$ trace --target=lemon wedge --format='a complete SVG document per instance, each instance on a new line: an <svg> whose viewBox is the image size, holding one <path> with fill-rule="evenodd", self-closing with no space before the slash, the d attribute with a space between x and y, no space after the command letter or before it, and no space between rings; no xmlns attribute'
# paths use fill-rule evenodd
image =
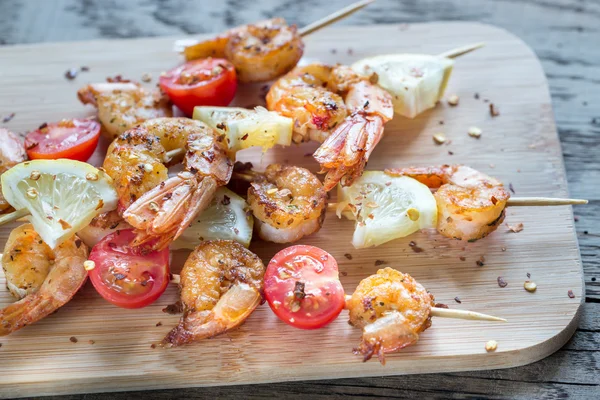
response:
<svg viewBox="0 0 600 400"><path fill-rule="evenodd" d="M352 65L355 72L367 76L372 76L375 72L378 78L377 83L392 95L395 113L412 119L427 109L433 108L443 96L455 62L451 58L421 54L391 54L371 57L360 60Z"/></svg>
<svg viewBox="0 0 600 400"><path fill-rule="evenodd" d="M58 160L36 160L20 163L1 175L2 191L5 199L20 213L29 212L28 218L41 238L52 248L54 248L83 228L97 215L116 208L118 199L111 178L105 173L84 162L62 159Z"/></svg>
<svg viewBox="0 0 600 400"><path fill-rule="evenodd" d="M349 219L357 221L353 236L352 243L355 248L363 248L377 246L397 238L405 237L421 229L430 228L435 228L437 224L437 208L436 201L429 188L411 177L392 177L380 171L367 171L349 187L338 186L338 201L336 209L338 217L344 216Z"/></svg>
<svg viewBox="0 0 600 400"><path fill-rule="evenodd" d="M185 248L190 249L194 249L201 241L217 239L230 240L234 240L248 248L252 237L253 225L254 220L252 215L249 211L249 207L244 199L225 187L220 187L217 191L209 207L203 211L171 246L172 248L177 249Z"/></svg>
<svg viewBox="0 0 600 400"><path fill-rule="evenodd" d="M225 135L229 148L232 152L256 146L261 147L264 151L278 144L286 146L291 145L293 122L291 118L284 117L274 112L268 111L262 107L257 107L253 110L241 108L196 106L192 117L203 122Z"/></svg>

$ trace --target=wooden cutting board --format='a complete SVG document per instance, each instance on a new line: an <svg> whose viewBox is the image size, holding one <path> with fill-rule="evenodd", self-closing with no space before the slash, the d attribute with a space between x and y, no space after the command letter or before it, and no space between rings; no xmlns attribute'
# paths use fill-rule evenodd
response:
<svg viewBox="0 0 600 400"><path fill-rule="evenodd" d="M384 367L375 360L365 363L351 351L359 342L360 331L349 326L345 310L333 324L316 331L299 331L279 321L266 304L259 307L241 328L213 339L176 349L153 348L180 318L160 311L177 300L177 289L173 284L155 305L139 310L121 310L102 300L89 283L68 304L52 316L0 340L0 394L4 397L198 386L470 370L512 367L539 360L560 348L575 330L583 297L582 269L571 207L525 207L508 209L506 223L524 223L524 231L512 234L504 225L486 239L471 244L447 239L433 232L424 232L371 249L355 250L350 244L354 224L329 213L322 231L300 242L327 249L339 262L343 286L350 294L361 279L377 271L376 260L412 275L436 296L436 300L453 308L479 311L507 318L507 324L434 318L433 326L422 334L418 344L388 357ZM397 117L386 125L385 136L372 155L368 168L373 170L397 166L464 163L509 183L517 196L568 196L566 181L545 75L535 54L521 40L503 30L485 25L461 22L331 28L306 38L306 60L348 63L370 55L399 52L438 53L473 42L486 41L487 47L458 59L447 93L460 95L460 105L454 108L443 103L413 120ZM90 115L94 111L79 104L74 93L82 85L116 75L139 80L144 73L152 73L154 85L160 72L181 62L172 51L173 37L134 40L85 42L6 47L0 49L0 116L16 113L13 120L1 126L23 133L47 121ZM250 160L261 169L273 161L286 162L316 170L317 165L310 156L317 144L274 149L263 155L256 149L240 153L239 159ZM242 88L237 104L247 106L261 103L261 85ZM266 261L283 246L255 241L251 247ZM67 68L90 67L70 82L63 77ZM0 276L0 307L13 302ZM432 134L443 131L452 143L448 145L434 145ZM529 274L538 287L535 293L524 291L523 284ZM468 136L466 130L473 125L484 130L480 140ZM499 343L496 352L487 354L484 343L493 339ZM14 225L0 227L1 245ZM494 103L501 115L491 118L488 104ZM185 255L177 253L173 270L177 272ZM408 242L415 241L425 252L415 254ZM500 275L509 285L501 289L496 281ZM485 266L475 264L483 255ZM571 289L576 298L567 297Z"/></svg>

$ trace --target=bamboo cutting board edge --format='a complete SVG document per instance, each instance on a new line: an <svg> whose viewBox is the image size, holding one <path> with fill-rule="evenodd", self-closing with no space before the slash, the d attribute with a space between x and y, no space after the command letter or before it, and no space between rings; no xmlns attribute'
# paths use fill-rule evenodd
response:
<svg viewBox="0 0 600 400"><path fill-rule="evenodd" d="M253 370L246 375L232 374L231 378L212 382L193 383L193 378L178 382L176 380L163 382L157 379L150 385L146 382L126 382L119 379L119 385L111 387L107 386L106 378L85 377L56 380L40 381L36 383L0 383L0 395L19 396L49 394L58 394L178 387L225 385L245 383L265 383L286 380L298 380L360 376L374 376L432 372L443 372L512 367L533 362L545 357L557 350L570 338L576 328L584 297L583 292L572 317L562 330L534 345L519 348L515 350L502 350L502 341L496 353L483 353L453 356L448 364L449 356L417 356L407 353L406 359L399 357L389 358L387 367L380 367L372 362L363 365L357 358L354 364L346 364L344 370L325 366L326 376L312 366L295 366L296 373L286 373L280 369L270 369L269 373L259 375L262 379L252 376ZM543 73L539 62L532 51L521 40L501 29L477 23L435 23L410 25L417 30L438 29L458 29L464 31L497 32L518 43L535 58L539 72ZM560 190L566 191L565 171L553 118L550 110L550 120L545 120L546 134L553 143L548 149L554 173L558 174ZM0 49L0 54L5 51L34 51L39 48L50 48L57 50L89 44L120 45L128 42L161 41L166 43L167 39L140 39L117 41L97 41L82 43L14 46ZM358 31L367 32L389 29L394 26L376 26L336 28L325 31L330 33ZM577 257L574 261L577 266L582 288L583 278L579 250L575 245ZM545 87L546 97L542 103L550 101L545 76L542 76ZM312 54L310 41L307 45L307 54ZM574 230L572 230L573 242L577 245L577 241ZM78 83L82 84L84 78L82 74ZM461 67L460 60L455 75ZM342 58L346 55L338 54L337 58ZM410 364L410 369L404 369ZM428 286L426 280L423 285ZM360 58L355 55L353 59Z"/></svg>

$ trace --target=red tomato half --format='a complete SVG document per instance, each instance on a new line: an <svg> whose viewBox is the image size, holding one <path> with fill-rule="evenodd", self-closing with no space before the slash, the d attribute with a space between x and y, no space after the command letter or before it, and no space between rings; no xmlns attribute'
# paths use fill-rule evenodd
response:
<svg viewBox="0 0 600 400"><path fill-rule="evenodd" d="M169 248L159 251L146 252L139 248L133 248L129 246L135 237L133 230L121 230L108 235L93 247L89 257L95 263L95 267L89 274L91 282L100 295L108 301L120 307L127 308L141 308L153 303L165 290L169 281Z"/></svg>
<svg viewBox="0 0 600 400"><path fill-rule="evenodd" d="M192 117L194 106L227 106L233 100L237 87L237 81L234 65L224 59L208 58L190 61L161 75L159 81L161 89L168 95L172 102L184 112L187 116Z"/></svg>
<svg viewBox="0 0 600 400"><path fill-rule="evenodd" d="M295 327L303 329L315 329L323 327L335 319L344 307L345 301L344 291L339 279L338 266L335 258L323 250L316 247L304 245L295 245L287 248L277 253L269 263L267 267L264 279L265 289L265 296L273 312L283 321Z"/></svg>
<svg viewBox="0 0 600 400"><path fill-rule="evenodd" d="M66 119L56 123L42 125L38 130L28 133L25 139L25 148L30 159L55 159L66 158L81 161L85 161L91 157L98 143L101 125L97 121L86 119Z"/></svg>

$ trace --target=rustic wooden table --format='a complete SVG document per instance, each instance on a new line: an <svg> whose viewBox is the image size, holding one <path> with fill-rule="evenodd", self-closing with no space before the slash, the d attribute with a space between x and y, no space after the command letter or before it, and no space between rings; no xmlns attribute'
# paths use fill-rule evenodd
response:
<svg viewBox="0 0 600 400"><path fill-rule="evenodd" d="M458 398L600 398L600 281L600 247L598 243L600 218L600 66L600 0L423 0L417 1L379 0L341 24L405 23L444 20L461 20L478 21L503 27L517 35L533 48L541 60L549 81L557 124L562 144L571 196L590 199L590 204L574 208L586 283L586 300L579 328L570 342L555 354L539 362L519 368L492 371L372 378L158 391L120 393L59 397L63 399L88 399L171 398L257 397L316 398L328 396ZM256 0L249 2L242 0L130 0L0 0L0 44L11 44L217 32L232 26L279 15L302 26L348 4L351 0Z"/></svg>

